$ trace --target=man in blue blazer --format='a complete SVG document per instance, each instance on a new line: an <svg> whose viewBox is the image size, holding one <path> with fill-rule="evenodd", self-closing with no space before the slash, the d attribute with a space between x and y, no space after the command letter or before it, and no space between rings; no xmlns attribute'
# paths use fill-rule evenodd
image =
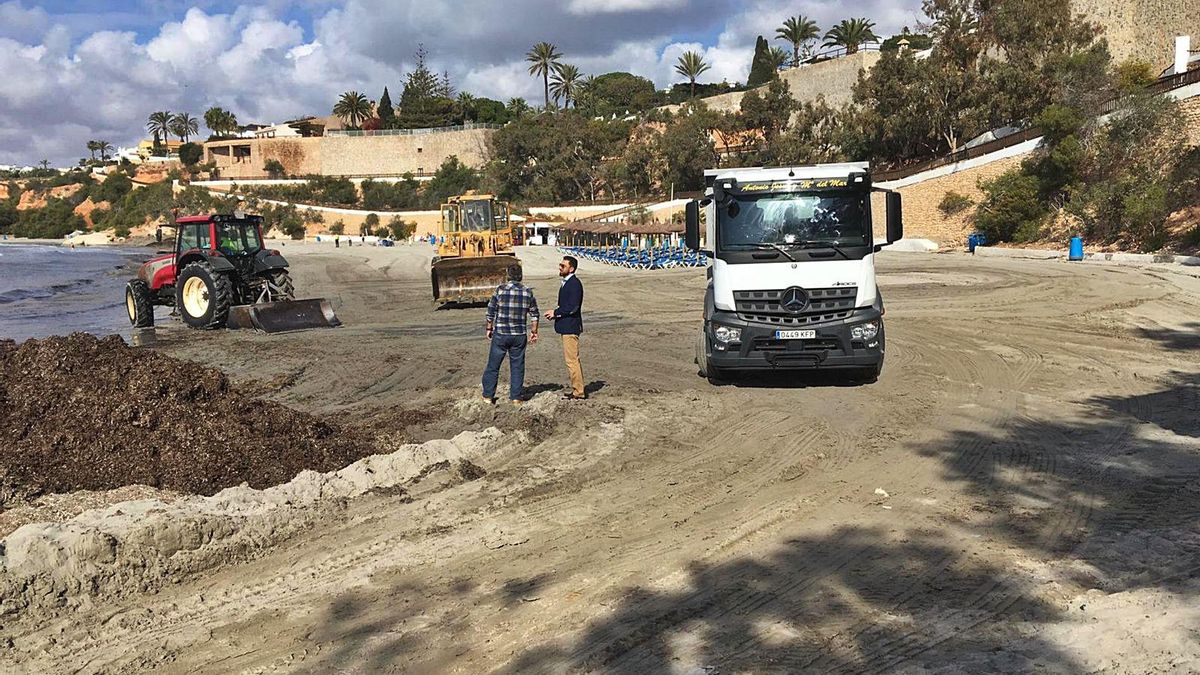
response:
<svg viewBox="0 0 1200 675"><path fill-rule="evenodd" d="M565 256L559 265L559 272L562 282L558 296L558 307L545 313L545 318L555 320L555 331L562 336L564 357L569 374L572 391L566 398L575 400L586 398L582 369L579 356L579 338L582 331L582 322L581 313L583 298L583 286L575 274L579 263L575 257Z"/></svg>

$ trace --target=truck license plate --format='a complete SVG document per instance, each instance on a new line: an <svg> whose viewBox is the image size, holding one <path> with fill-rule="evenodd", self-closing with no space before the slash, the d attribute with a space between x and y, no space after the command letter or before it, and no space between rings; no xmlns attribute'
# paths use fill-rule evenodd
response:
<svg viewBox="0 0 1200 675"><path fill-rule="evenodd" d="M775 338L779 340L806 339L814 339L816 336L816 330L777 330L775 333Z"/></svg>

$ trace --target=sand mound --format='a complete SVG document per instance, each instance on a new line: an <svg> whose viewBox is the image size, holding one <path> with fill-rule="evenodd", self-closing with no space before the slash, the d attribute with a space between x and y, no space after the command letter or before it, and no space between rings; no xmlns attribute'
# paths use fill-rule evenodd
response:
<svg viewBox="0 0 1200 675"><path fill-rule="evenodd" d="M374 452L367 439L310 415L239 393L221 371L149 351L130 348L117 335L99 339L84 333L23 342L0 341L0 506L46 492L111 489L136 483L207 495L243 483L259 489L286 482L303 470L332 471Z"/></svg>
<svg viewBox="0 0 1200 675"><path fill-rule="evenodd" d="M262 490L242 486L226 489L211 497L191 496L169 503L154 499L123 502L101 509L87 511L63 523L26 524L0 541L0 616L50 611L107 596L120 596L154 590L165 581L251 557L309 527L316 521L343 508L347 500L377 491L390 494L441 473L446 485L476 480L486 473L472 462L496 447L504 434L493 428L478 432L463 432L453 439L403 445L391 453L369 456L335 472L304 471L286 483Z"/></svg>

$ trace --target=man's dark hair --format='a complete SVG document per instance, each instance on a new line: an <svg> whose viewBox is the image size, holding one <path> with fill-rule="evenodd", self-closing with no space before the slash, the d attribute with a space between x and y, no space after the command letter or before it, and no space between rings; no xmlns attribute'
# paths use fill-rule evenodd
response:
<svg viewBox="0 0 1200 675"><path fill-rule="evenodd" d="M578 261L576 257L570 256L564 256L563 260L568 262L572 270L578 270Z"/></svg>
<svg viewBox="0 0 1200 675"><path fill-rule="evenodd" d="M508 281L519 282L523 280L523 274L522 267L518 265L512 265L507 268L506 273Z"/></svg>

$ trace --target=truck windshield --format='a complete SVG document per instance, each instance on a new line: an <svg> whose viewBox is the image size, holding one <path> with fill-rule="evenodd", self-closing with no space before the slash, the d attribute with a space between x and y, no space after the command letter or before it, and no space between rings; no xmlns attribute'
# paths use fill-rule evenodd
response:
<svg viewBox="0 0 1200 675"><path fill-rule="evenodd" d="M752 248L770 245L783 247L856 246L868 245L870 236L866 197L862 195L842 194L783 193L764 195L738 195L717 206L718 227L720 244L722 248Z"/></svg>
<svg viewBox="0 0 1200 675"><path fill-rule="evenodd" d="M234 221L216 223L217 244L218 250L228 255L252 254L261 250L262 246L257 227L254 222L246 221Z"/></svg>

